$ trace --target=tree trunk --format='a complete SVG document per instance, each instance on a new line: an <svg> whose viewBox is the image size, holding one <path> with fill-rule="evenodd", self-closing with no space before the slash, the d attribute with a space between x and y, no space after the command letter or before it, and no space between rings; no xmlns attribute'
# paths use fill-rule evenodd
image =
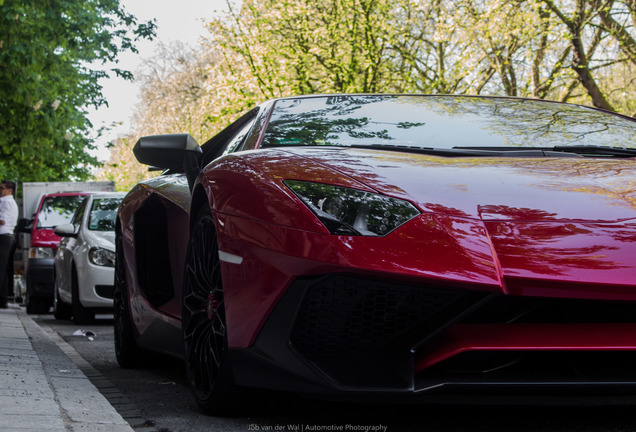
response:
<svg viewBox="0 0 636 432"><path fill-rule="evenodd" d="M636 26L636 0L625 0L625 4L626 4L629 10L630 14L632 18L633 25Z"/></svg>
<svg viewBox="0 0 636 432"><path fill-rule="evenodd" d="M608 7L599 7L598 10L599 15L603 24L608 30L611 35L617 40L621 49L631 62L636 65L636 41L626 29L626 28L615 20L612 16ZM636 21L636 0L631 0L632 6L627 5L632 9L632 18ZM625 2L629 4L629 0Z"/></svg>
<svg viewBox="0 0 636 432"><path fill-rule="evenodd" d="M581 84L586 90L591 99L594 106L600 108L611 111L615 111L611 104L607 100L601 91L590 71L588 61L581 41L580 34L573 35L572 36L573 57L572 62L572 66L578 77Z"/></svg>

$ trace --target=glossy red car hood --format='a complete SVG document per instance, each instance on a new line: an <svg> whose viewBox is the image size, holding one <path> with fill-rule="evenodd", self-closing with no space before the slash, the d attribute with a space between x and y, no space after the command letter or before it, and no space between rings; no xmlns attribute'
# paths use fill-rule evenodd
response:
<svg viewBox="0 0 636 432"><path fill-rule="evenodd" d="M315 149L300 149L292 151L347 175L382 193L412 201L424 211L489 220L544 221L566 220L579 221L614 222L636 218L636 164L632 159L608 160L580 158L451 158L382 151Z"/></svg>
<svg viewBox="0 0 636 432"><path fill-rule="evenodd" d="M504 291L521 294L531 292L537 295L568 295L559 291L590 289L590 297L636 297L636 204L636 164L630 159L603 160L596 158L450 158L392 152L349 149L313 149L287 150L346 175L384 194L411 201L426 213L481 220L493 252L493 258L502 275ZM611 293L598 294L597 284L614 287ZM559 282L558 286L548 283L537 285L536 280Z"/></svg>

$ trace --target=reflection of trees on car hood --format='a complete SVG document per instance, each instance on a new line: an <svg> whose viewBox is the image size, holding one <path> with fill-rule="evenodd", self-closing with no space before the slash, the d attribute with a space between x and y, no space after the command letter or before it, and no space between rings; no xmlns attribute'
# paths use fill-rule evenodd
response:
<svg viewBox="0 0 636 432"><path fill-rule="evenodd" d="M311 173L319 165L346 175L381 193L417 203L420 208L435 212L445 209L452 214L466 217L507 218L513 215L487 215L480 210L484 208L534 208L537 215L555 215L552 219L620 220L636 218L636 167L632 159L565 158L488 158L482 157L470 158L440 157L394 152L340 148L290 148L286 151L308 159L306 170Z"/></svg>

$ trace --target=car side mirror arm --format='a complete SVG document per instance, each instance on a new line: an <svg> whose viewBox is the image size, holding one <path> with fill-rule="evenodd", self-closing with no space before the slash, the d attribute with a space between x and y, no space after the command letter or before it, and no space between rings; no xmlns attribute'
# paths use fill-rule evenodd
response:
<svg viewBox="0 0 636 432"><path fill-rule="evenodd" d="M187 179L190 191L193 192L194 184L201 170L200 164L202 157L202 153L187 152L184 156L183 168Z"/></svg>

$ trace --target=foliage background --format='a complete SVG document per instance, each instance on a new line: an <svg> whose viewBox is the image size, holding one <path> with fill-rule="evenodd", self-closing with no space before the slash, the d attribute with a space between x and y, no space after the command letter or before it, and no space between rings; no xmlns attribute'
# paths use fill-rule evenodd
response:
<svg viewBox="0 0 636 432"><path fill-rule="evenodd" d="M0 0L0 178L12 178L27 181L83 180L91 176L98 160L88 152L95 147L91 136L94 132L86 116L88 107L105 105L98 80L110 74L115 74L132 80L131 72L115 68L108 71L101 67L105 62L115 62L122 51L135 51L134 42L141 38L152 38L155 30L154 22L140 23L121 8L118 0Z"/></svg>

